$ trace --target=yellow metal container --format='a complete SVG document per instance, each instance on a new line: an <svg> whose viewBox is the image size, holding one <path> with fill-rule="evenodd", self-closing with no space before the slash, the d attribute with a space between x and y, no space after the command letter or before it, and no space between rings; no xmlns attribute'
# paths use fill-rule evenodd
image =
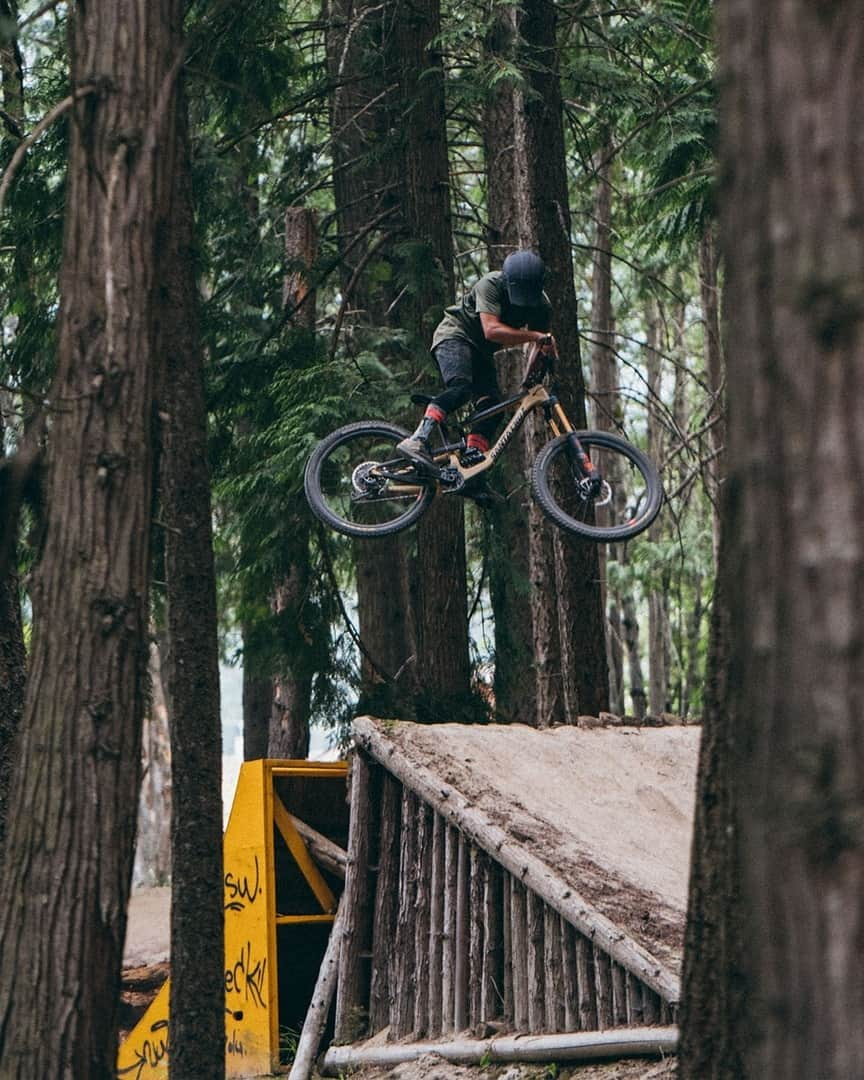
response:
<svg viewBox="0 0 864 1080"><path fill-rule="evenodd" d="M347 846L346 763L261 760L242 765L224 842L226 1076L234 1079L273 1075L285 1064L287 1045L299 1033L335 913L341 882L315 862L292 820L296 816L343 849ZM169 987L167 981L118 1053L117 1076L123 1080L167 1080L170 1049Z"/></svg>

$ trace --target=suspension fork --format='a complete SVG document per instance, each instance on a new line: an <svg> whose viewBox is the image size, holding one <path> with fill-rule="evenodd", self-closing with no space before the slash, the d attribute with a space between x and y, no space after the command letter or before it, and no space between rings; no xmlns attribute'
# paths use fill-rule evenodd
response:
<svg viewBox="0 0 864 1080"><path fill-rule="evenodd" d="M543 405L546 420L550 429L556 437L562 434L568 434L567 447L567 454L569 461L573 464L581 478L590 482L593 491L598 492L603 479L586 453L558 399L553 394Z"/></svg>

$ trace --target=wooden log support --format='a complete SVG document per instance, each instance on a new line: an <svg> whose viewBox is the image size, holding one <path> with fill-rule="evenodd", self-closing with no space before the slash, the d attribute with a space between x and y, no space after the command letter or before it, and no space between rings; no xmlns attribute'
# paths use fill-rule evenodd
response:
<svg viewBox="0 0 864 1080"><path fill-rule="evenodd" d="M612 985L611 964L609 955L603 950L594 946L594 959L595 988L597 1008L597 1028L602 1031L607 1030L613 1026Z"/></svg>
<svg viewBox="0 0 864 1080"><path fill-rule="evenodd" d="M401 804L401 830L399 872L398 905L390 995L390 1039L402 1039L409 1035L413 1027L415 991L414 970L414 911L416 887L417 816L418 798L410 789L403 788Z"/></svg>
<svg viewBox="0 0 864 1080"><path fill-rule="evenodd" d="M400 785L383 769L379 799L379 813L380 825L377 876L375 894L369 1015L370 1030L373 1034L390 1024L391 973L392 953L398 907L399 851L400 847Z"/></svg>
<svg viewBox="0 0 864 1080"><path fill-rule="evenodd" d="M355 738L364 749L427 802L450 823L455 823L468 840L484 850L594 943L668 1002L678 1004L680 989L679 978L575 891L573 887L532 851L512 838L484 812L471 804L458 790L442 784L440 777L424 766L413 763L368 717L354 720Z"/></svg>
<svg viewBox="0 0 864 1080"><path fill-rule="evenodd" d="M647 1026L658 1026L660 1023L661 1011L661 1002L658 996L649 988L643 985L642 989L643 993L643 1023Z"/></svg>
<svg viewBox="0 0 864 1080"><path fill-rule="evenodd" d="M486 1022L503 1017L503 953L502 873L496 862L484 857L483 916L484 935L481 980L480 1021Z"/></svg>
<svg viewBox="0 0 864 1080"><path fill-rule="evenodd" d="M563 917L559 916L560 922L559 929L561 941L562 969L562 981L561 986L564 1015L564 1031L572 1032L579 1030L580 1024L579 1014L578 975L576 949L576 941L577 933Z"/></svg>
<svg viewBox="0 0 864 1080"><path fill-rule="evenodd" d="M630 993L628 974L620 965L612 963L611 968L612 994L612 1022L614 1027L622 1027L627 1025L628 1021Z"/></svg>
<svg viewBox="0 0 864 1080"><path fill-rule="evenodd" d="M514 1015L513 962L511 901L512 893L512 877L505 871L501 870L501 899L503 950L502 964L503 992L503 1017L507 1030L515 1030Z"/></svg>
<svg viewBox="0 0 864 1080"><path fill-rule="evenodd" d="M513 1027L516 1032L525 1033L529 1032L528 1000L529 996L528 983L528 962L527 897L525 888L515 877L511 877L511 936L513 999Z"/></svg>
<svg viewBox="0 0 864 1080"><path fill-rule="evenodd" d="M482 971L484 944L483 899L486 855L472 846L469 857L469 875L470 879L469 898L469 947L468 1026L473 1030L477 1028L481 1017L482 983Z"/></svg>
<svg viewBox="0 0 864 1080"><path fill-rule="evenodd" d="M464 835L459 831L458 838L456 914L454 961L454 996L453 1021L455 1031L462 1031L467 1027L469 1009L468 988L470 936L470 846Z"/></svg>
<svg viewBox="0 0 864 1080"><path fill-rule="evenodd" d="M552 1033L563 1032L565 1028L563 955L561 932L561 916L549 906L544 905L544 968L545 982L544 991L545 1013L545 1030Z"/></svg>
<svg viewBox="0 0 864 1080"><path fill-rule="evenodd" d="M454 1005L455 1001L455 974L456 914L458 903L458 881L459 833L455 826L445 825L445 852L442 959L442 1029L446 1034L455 1031Z"/></svg>
<svg viewBox="0 0 864 1080"><path fill-rule="evenodd" d="M437 1037L443 1032L443 997L444 908L445 894L445 840L446 826L442 817L434 813L433 820L431 880L430 885L429 967L428 1037Z"/></svg>
<svg viewBox="0 0 864 1080"><path fill-rule="evenodd" d="M643 985L632 974L627 973L626 982L627 1004L626 1011L627 1015L626 1024L630 1026L639 1026L645 1023L643 996Z"/></svg>
<svg viewBox="0 0 864 1080"><path fill-rule="evenodd" d="M346 872L348 853L328 838L297 817L289 814L290 819L296 830L305 841L311 854L319 865L340 879L344 880Z"/></svg>
<svg viewBox="0 0 864 1080"><path fill-rule="evenodd" d="M599 1028L596 991L596 975L594 961L594 951L591 942L583 935L577 932L576 945L577 974L579 1003L579 1031L595 1030Z"/></svg>
<svg viewBox="0 0 864 1080"><path fill-rule="evenodd" d="M430 911L431 899L429 885L432 869L432 847L433 813L426 803L421 802L417 807L416 883L414 913L414 963L413 978L415 985L413 1035L414 1039L423 1039L429 1034L429 961Z"/></svg>
<svg viewBox="0 0 864 1080"><path fill-rule="evenodd" d="M358 750L353 756L351 766L351 808L348 845L348 859L341 907L344 912L337 992L334 1040L337 1044L357 1041L365 1035L368 1023L368 973L360 957L370 951L372 934L373 904L370 876L370 849L372 828L370 790L370 769L368 759Z"/></svg>
<svg viewBox="0 0 864 1080"><path fill-rule="evenodd" d="M544 902L529 888L526 901L527 943L528 1021L528 1031L533 1034L543 1033L545 1029L545 979L544 956Z"/></svg>

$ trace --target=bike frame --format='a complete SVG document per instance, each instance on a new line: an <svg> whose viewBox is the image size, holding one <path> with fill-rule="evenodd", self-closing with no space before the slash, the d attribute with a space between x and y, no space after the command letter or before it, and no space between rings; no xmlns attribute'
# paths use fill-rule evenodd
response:
<svg viewBox="0 0 864 1080"><path fill-rule="evenodd" d="M448 444L432 453L436 463L446 458L450 466L456 469L466 481L492 467L531 411L543 407L546 412L547 421L554 436L575 431L572 426L557 398L549 393L544 385L539 384L489 408L473 415L465 422L471 424L515 409L513 416L485 456L484 460L476 465L465 468L459 461L459 452L465 443Z"/></svg>

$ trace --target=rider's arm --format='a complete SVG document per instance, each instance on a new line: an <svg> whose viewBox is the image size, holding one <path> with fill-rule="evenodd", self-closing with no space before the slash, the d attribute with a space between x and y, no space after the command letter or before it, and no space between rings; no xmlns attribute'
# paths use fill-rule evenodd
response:
<svg viewBox="0 0 864 1080"><path fill-rule="evenodd" d="M503 348L529 343L542 343L548 339L550 344L554 343L552 336L544 331L525 329L518 329L507 325L496 315L481 311L479 315L484 335L487 340Z"/></svg>

